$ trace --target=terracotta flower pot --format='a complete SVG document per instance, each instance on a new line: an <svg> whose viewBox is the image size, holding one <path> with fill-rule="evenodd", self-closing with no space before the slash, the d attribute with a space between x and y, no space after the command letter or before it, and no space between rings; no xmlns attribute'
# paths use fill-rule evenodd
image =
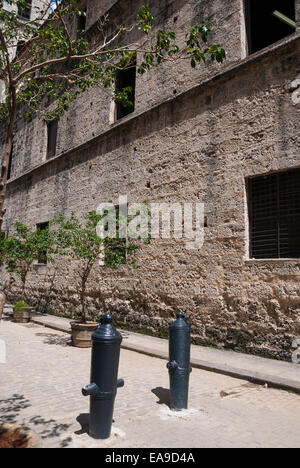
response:
<svg viewBox="0 0 300 468"><path fill-rule="evenodd" d="M42 448L42 442L39 436L31 430L26 427L12 424L4 424L0 426L0 448Z"/></svg>
<svg viewBox="0 0 300 468"><path fill-rule="evenodd" d="M27 306L20 310L16 310L15 306L14 308L13 319L14 322L21 323L27 323L30 321L31 317L32 307Z"/></svg>
<svg viewBox="0 0 300 468"><path fill-rule="evenodd" d="M92 341L92 335L99 325L97 322L85 322L87 323L79 322L71 322L72 336L72 340L73 346L83 348L87 348L91 347Z"/></svg>

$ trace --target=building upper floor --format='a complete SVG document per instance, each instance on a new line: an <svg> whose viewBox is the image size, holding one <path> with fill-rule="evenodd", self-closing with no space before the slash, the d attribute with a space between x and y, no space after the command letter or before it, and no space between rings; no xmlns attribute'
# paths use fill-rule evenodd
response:
<svg viewBox="0 0 300 468"><path fill-rule="evenodd" d="M58 122L53 121L48 125L35 118L29 121L19 116L9 172L10 179L15 178L50 159L81 145L128 119L132 118L167 100L175 99L178 95L218 74L251 55L259 54L262 50L286 40L288 36L298 35L300 27L300 0L275 0L264 2L257 0L216 0L208 2L204 0L149 0L148 4L153 15L156 29L165 25L167 29L175 32L179 43L186 41L186 33L192 25L207 23L212 27L211 42L221 44L227 51L227 60L222 64L207 62L193 69L186 60L162 63L142 76L136 72L142 57L138 53L136 67L118 72L115 88L132 87L132 108L125 108L113 100L111 93L101 87L93 87L77 98ZM144 0L129 1L125 0L87 0L81 4L86 14L83 18L74 18L75 28L84 29L91 40L98 33L97 22L101 15L108 14L112 32L120 24L131 25ZM134 31L126 40L137 43L143 39Z"/></svg>

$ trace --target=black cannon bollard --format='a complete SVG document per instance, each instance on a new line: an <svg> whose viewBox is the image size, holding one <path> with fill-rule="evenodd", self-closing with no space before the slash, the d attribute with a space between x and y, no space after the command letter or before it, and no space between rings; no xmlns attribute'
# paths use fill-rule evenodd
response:
<svg viewBox="0 0 300 468"><path fill-rule="evenodd" d="M191 371L190 362L190 326L185 320L185 315L180 311L177 315L177 319L169 328L169 356L170 362L166 365L169 370L170 382L170 408L174 410L180 410L187 409L188 405L189 377Z"/></svg>
<svg viewBox="0 0 300 468"><path fill-rule="evenodd" d="M112 324L113 317L109 314L105 314L101 320L101 324L92 336L91 380L91 384L81 390L84 396L90 396L90 417L89 432L90 436L96 439L105 439L110 437L113 415L114 403L118 387L123 387L124 383L123 379L117 379L118 373L120 350L120 346L122 341L122 337Z"/></svg>

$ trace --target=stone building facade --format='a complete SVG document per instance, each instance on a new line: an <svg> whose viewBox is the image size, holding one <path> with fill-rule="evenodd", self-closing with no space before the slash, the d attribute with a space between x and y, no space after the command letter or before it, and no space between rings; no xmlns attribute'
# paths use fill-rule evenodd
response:
<svg viewBox="0 0 300 468"><path fill-rule="evenodd" d="M140 249L136 259L141 268L133 270L124 265L114 272L96 268L89 286L89 309L97 311L112 310L120 322L133 329L162 333L178 308L186 312L192 325L193 337L196 343L223 347L275 358L291 360L293 340L300 337L300 212L299 145L300 63L299 57L300 1L273 2L272 11L263 11L257 0L150 0L149 5L158 24L166 24L181 37L189 25L206 22L213 26L213 40L224 45L228 55L225 64L208 63L193 71L187 63L164 64L144 75L136 75L134 112L118 120L110 95L97 88L90 90L76 100L58 124L55 154L47 158L47 126L38 120L18 121L6 207L5 227L10 230L16 218L33 226L50 221L57 213L82 215L109 200L117 201L120 194L127 195L129 202L205 203L205 240L201 250L186 250L184 240L158 239ZM51 266L36 265L28 286L29 300L38 306L45 297L48 310L73 314L78 308L77 288L74 278L74 265L64 264L54 279ZM144 2L88 0L86 28L92 28L98 16L107 11L112 22L127 24ZM262 17L265 30L261 35Z"/></svg>
<svg viewBox="0 0 300 468"><path fill-rule="evenodd" d="M24 10L18 10L17 6L11 4L4 0L3 3L3 9L7 12L11 12L18 13L20 20L24 19L26 21L33 21L37 16L37 8L42 8L44 5L43 0L30 0L27 2L29 7ZM5 97L5 87L4 82L0 79L0 103ZM18 40L16 40L15 47L10 48L9 52L11 57L15 57L18 49ZM2 9L2 1L0 6Z"/></svg>

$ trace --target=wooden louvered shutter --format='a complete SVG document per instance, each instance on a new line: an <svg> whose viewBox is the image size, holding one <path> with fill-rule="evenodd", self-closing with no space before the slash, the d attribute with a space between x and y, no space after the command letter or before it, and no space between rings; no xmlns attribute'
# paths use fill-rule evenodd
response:
<svg viewBox="0 0 300 468"><path fill-rule="evenodd" d="M267 176L250 179L248 187L249 195L250 235L250 254L251 258L263 259L264 258L300 258L300 170L294 170L283 173L274 174Z"/></svg>

